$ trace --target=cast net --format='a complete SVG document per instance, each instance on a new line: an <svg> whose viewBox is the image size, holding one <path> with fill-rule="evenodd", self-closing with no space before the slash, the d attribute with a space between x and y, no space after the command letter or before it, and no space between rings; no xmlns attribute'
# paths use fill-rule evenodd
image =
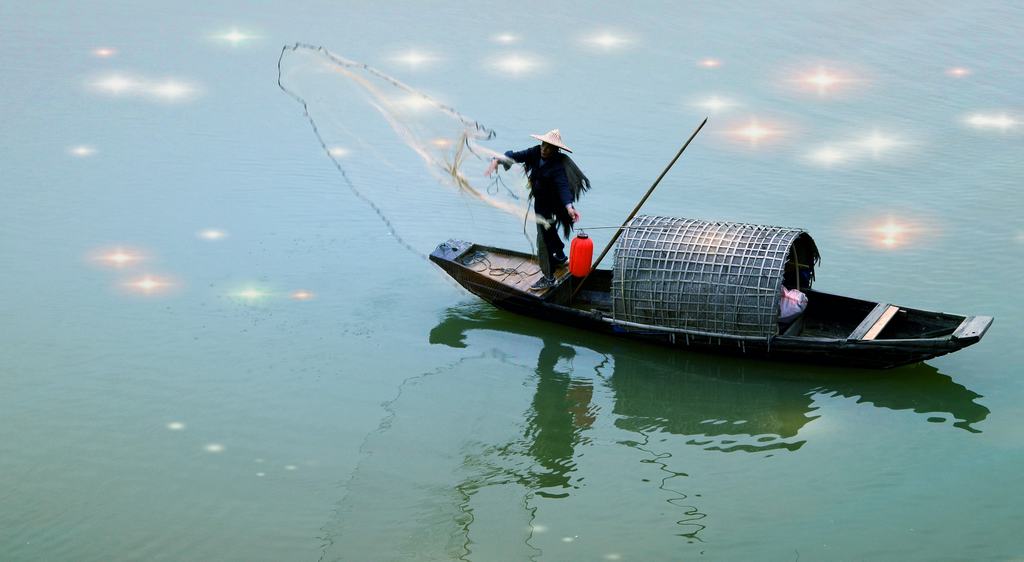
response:
<svg viewBox="0 0 1024 562"><path fill-rule="evenodd" d="M509 233L518 233L527 219L534 220L528 212L528 186L520 166L486 179L483 174L492 156L501 155L481 143L494 139L497 133L432 96L370 66L337 55L322 47L299 43L283 47L278 64L278 82L281 89L300 103L324 155L331 160L344 182L370 209L350 209L353 214L375 213L396 241L422 257L439 242L449 238L507 241Z"/></svg>

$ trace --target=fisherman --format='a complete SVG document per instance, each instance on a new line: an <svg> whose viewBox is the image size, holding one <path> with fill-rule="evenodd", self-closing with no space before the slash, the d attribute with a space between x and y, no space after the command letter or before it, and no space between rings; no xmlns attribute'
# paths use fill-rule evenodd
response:
<svg viewBox="0 0 1024 562"><path fill-rule="evenodd" d="M484 175L491 176L500 164L507 170L515 163L523 163L529 178L531 195L534 199L534 210L537 217L537 256L543 275L530 289L539 291L549 288L555 283L554 271L568 262L564 252L564 245L556 229L561 225L565 238L569 237L572 225L580 220L581 215L573 205L581 193L590 188L590 182L571 159L560 151L573 152L563 143L559 129L554 129L542 135L530 135L542 144L520 151L506 151L503 158L494 157Z"/></svg>

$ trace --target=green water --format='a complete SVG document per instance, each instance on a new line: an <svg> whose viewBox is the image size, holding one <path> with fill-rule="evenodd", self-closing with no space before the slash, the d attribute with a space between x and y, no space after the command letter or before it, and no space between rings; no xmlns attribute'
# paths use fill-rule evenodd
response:
<svg viewBox="0 0 1024 562"><path fill-rule="evenodd" d="M1021 175L1024 143L1024 12L1015 4L934 2L802 5L788 3L595 5L296 2L288 4L22 3L0 5L0 123L0 560L1009 560L1024 557L1021 465L1024 460L1021 306L1015 291L1024 277ZM584 227L618 224L705 114L710 122L644 208L654 214L800 226L812 233L822 253L816 289L925 309L996 317L981 344L925 364L881 372L777 364L672 352L516 317L482 304L422 257L450 237L528 251L520 220L473 202L439 183L371 111L321 96L316 105L361 139L343 160L345 178L325 155L297 103L277 87L280 47L298 41L311 43L393 74L498 131L494 150L527 148L530 135L557 127L596 187L580 203ZM118 265L101 259L119 248L143 259ZM537 63L516 71L494 67L512 55ZM772 131L762 139L741 136L753 123ZM395 58L411 51L433 56L421 64Z"/></svg>

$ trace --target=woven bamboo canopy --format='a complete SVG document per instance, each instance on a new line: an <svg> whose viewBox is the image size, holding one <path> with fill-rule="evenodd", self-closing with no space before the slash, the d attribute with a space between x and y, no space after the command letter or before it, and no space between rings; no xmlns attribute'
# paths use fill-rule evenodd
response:
<svg viewBox="0 0 1024 562"><path fill-rule="evenodd" d="M784 275L790 288L807 288L813 278L813 268L820 258L813 240L803 229L640 215L629 222L616 247L612 286L613 313L616 320L704 333L769 337L778 333L779 299Z"/></svg>

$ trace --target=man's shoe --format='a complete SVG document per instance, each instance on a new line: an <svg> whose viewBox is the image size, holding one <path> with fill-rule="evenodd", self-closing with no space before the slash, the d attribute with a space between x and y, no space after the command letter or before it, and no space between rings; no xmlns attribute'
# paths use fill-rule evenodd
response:
<svg viewBox="0 0 1024 562"><path fill-rule="evenodd" d="M529 288L531 290L536 291L540 291L545 290L551 288L554 284L555 279L543 276Z"/></svg>

